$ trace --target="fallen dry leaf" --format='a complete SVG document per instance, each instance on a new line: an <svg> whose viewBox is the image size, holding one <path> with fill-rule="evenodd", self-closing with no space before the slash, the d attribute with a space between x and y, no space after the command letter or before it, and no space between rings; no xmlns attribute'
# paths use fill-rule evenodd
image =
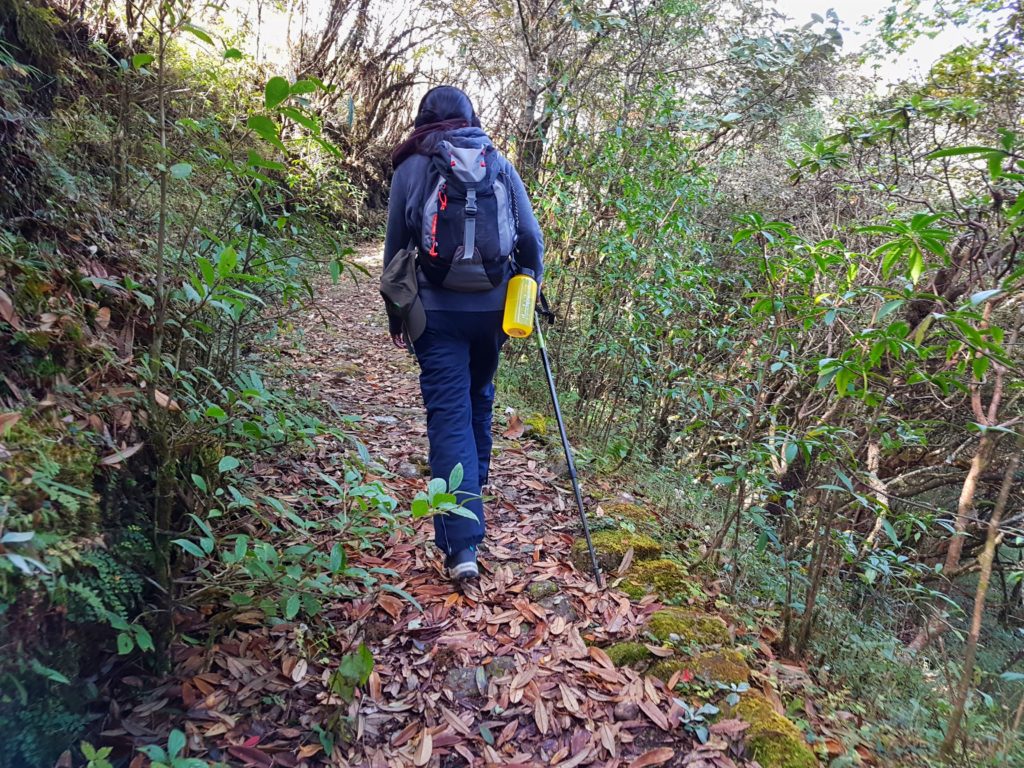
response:
<svg viewBox="0 0 1024 768"><path fill-rule="evenodd" d="M503 437L511 439L518 439L522 437L525 432L525 424L516 413L512 413L509 418L509 427L502 433Z"/></svg>
<svg viewBox="0 0 1024 768"><path fill-rule="evenodd" d="M16 312L13 302L8 294L0 289L0 319L7 323L15 330L22 330L22 324Z"/></svg>
<svg viewBox="0 0 1024 768"><path fill-rule="evenodd" d="M650 750L644 753L638 757L629 764L629 768L647 768L664 764L675 756L675 752L672 748L663 747Z"/></svg>
<svg viewBox="0 0 1024 768"><path fill-rule="evenodd" d="M139 451L145 444L141 442L122 449L99 460L99 464L106 466L114 466L119 464Z"/></svg>
<svg viewBox="0 0 1024 768"><path fill-rule="evenodd" d="M421 733L420 741L414 756L414 766L421 767L427 765L433 753L433 739L429 730L425 727Z"/></svg>
<svg viewBox="0 0 1024 768"><path fill-rule="evenodd" d="M0 413L0 435L3 435L21 419L21 414L18 412L6 412L4 413Z"/></svg>

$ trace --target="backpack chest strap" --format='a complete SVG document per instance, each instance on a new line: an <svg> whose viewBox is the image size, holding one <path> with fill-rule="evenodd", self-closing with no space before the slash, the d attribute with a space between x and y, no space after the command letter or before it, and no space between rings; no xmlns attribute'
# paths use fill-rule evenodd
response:
<svg viewBox="0 0 1024 768"><path fill-rule="evenodd" d="M475 251L475 239L477 207L476 202L476 189L470 185L466 192L466 202L464 210L464 234L463 243L464 251L461 259L472 259Z"/></svg>

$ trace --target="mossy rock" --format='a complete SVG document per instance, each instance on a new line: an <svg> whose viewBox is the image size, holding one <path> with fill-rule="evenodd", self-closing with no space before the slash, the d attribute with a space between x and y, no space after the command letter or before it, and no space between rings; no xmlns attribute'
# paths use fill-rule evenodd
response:
<svg viewBox="0 0 1024 768"><path fill-rule="evenodd" d="M622 502L615 502L608 504L602 505L604 512L611 517L646 527L651 528L657 526L657 518L644 507L637 504Z"/></svg>
<svg viewBox="0 0 1024 768"><path fill-rule="evenodd" d="M620 588L633 599L639 599L649 592L653 592L663 599L670 599L681 596L687 596L693 592L688 572L682 565L675 561L667 559L656 559L637 562L629 571L628 579L621 584Z"/></svg>
<svg viewBox="0 0 1024 768"><path fill-rule="evenodd" d="M819 764L813 752L806 743L801 732L793 722L778 713L766 699L758 695L749 693L742 696L739 703L729 713L751 725L744 736L747 746L754 758L765 768L816 768Z"/></svg>
<svg viewBox="0 0 1024 768"><path fill-rule="evenodd" d="M534 413L521 419L525 427L524 436L542 439L548 435L548 422L545 415L538 413Z"/></svg>
<svg viewBox="0 0 1024 768"><path fill-rule="evenodd" d="M533 581L527 586L527 591L533 600L539 600L556 594L560 591L558 586L555 582L548 580L543 581Z"/></svg>
<svg viewBox="0 0 1024 768"><path fill-rule="evenodd" d="M706 681L733 684L748 682L750 677L750 670L743 657L738 651L731 649L725 649L718 651L710 651L688 659L668 659L660 661L649 669L650 674L666 682L679 669L689 669L697 676Z"/></svg>
<svg viewBox="0 0 1024 768"><path fill-rule="evenodd" d="M623 530L606 530L593 533L592 540L597 556L598 564L603 571L608 572L617 569L626 553L631 547L634 551L634 560L641 560L659 557L662 551L661 546L649 536L641 534L633 534ZM592 569L585 539L579 539L574 544L571 557L573 563L578 570L590 572Z"/></svg>
<svg viewBox="0 0 1024 768"><path fill-rule="evenodd" d="M645 629L664 643L673 635L677 636L682 643L701 646L725 645L731 642L727 626L720 617L709 614L704 614L680 608L669 607L655 612L648 621Z"/></svg>
<svg viewBox="0 0 1024 768"><path fill-rule="evenodd" d="M606 648L605 651L614 664L619 667L640 665L652 659L653 655L643 643L627 641L616 643Z"/></svg>

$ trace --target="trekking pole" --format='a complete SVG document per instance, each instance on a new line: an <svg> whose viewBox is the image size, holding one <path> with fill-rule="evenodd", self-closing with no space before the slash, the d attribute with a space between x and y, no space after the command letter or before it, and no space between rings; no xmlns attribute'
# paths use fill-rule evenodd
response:
<svg viewBox="0 0 1024 768"><path fill-rule="evenodd" d="M603 588L603 580L592 541L574 461L559 403L547 349L546 341L541 326L541 319L547 320L549 324L553 324L555 317L542 293L540 293L537 309L538 320L536 329L540 354L545 373L570 477L573 487L576 501L597 586Z"/></svg>

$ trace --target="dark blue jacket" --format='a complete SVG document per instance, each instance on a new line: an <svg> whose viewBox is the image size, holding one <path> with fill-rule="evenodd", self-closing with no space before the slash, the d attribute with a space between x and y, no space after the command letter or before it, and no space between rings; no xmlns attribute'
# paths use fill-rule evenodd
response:
<svg viewBox="0 0 1024 768"><path fill-rule="evenodd" d="M385 267L398 251L407 246L419 234L424 201L428 193L430 160L427 156L416 154L403 161L394 172L391 186L384 254ZM512 164L502 158L503 167L498 171L505 171L511 181L519 222L515 261L521 267L531 269L537 276L539 283L543 269L543 237L522 181ZM420 297L426 310L484 311L501 310L504 306L508 278L512 276L510 269L504 281L492 290L478 293L464 293L446 290L430 284L421 273L419 277ZM464 128L455 131L455 135L484 136L479 128ZM396 334L401 329L392 321L391 332Z"/></svg>

